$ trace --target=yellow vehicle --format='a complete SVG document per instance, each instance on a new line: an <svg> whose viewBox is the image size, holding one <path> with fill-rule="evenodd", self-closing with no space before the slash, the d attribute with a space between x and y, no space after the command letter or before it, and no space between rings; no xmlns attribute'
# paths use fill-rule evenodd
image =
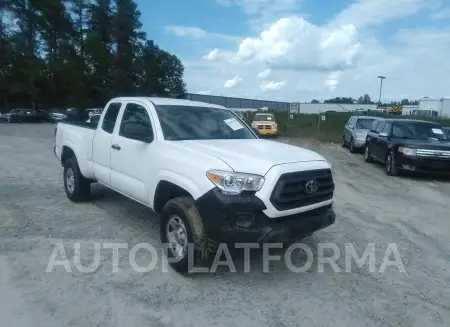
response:
<svg viewBox="0 0 450 327"><path fill-rule="evenodd" d="M274 115L269 113L256 113L253 119L252 123L252 127L257 129L259 133L263 136L276 136L278 133L277 123L276 123Z"/></svg>

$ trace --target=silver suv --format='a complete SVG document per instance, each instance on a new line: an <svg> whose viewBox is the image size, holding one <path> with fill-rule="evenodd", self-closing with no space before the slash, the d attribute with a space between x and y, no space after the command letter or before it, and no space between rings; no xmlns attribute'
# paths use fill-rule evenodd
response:
<svg viewBox="0 0 450 327"><path fill-rule="evenodd" d="M366 136L372 125L375 120L379 119L379 117L367 116L351 116L344 128L344 131L342 135L342 147L349 146L351 154L356 152L361 151L365 146Z"/></svg>

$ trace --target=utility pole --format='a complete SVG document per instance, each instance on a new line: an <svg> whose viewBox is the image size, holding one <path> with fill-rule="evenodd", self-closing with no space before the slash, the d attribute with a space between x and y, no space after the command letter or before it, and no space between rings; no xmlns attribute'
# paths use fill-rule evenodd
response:
<svg viewBox="0 0 450 327"><path fill-rule="evenodd" d="M381 104L381 98L382 90L383 80L387 78L385 76L381 76L381 75L377 77L380 79L380 86L379 99L378 104Z"/></svg>

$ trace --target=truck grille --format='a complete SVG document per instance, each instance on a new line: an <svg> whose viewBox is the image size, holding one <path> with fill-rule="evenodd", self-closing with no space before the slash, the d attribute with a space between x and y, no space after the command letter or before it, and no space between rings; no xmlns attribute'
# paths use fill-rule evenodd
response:
<svg viewBox="0 0 450 327"><path fill-rule="evenodd" d="M417 149L416 152L417 156L422 157L429 157L441 159L450 159L450 151L437 150L421 149Z"/></svg>
<svg viewBox="0 0 450 327"><path fill-rule="evenodd" d="M300 172L288 173L281 175L275 186L270 198L271 202L277 210L282 211L297 208L314 204L329 200L333 198L334 188L334 183L330 169L321 169L319 170L306 171ZM316 190L310 188L307 190L306 184L311 181L315 181L317 186Z"/></svg>

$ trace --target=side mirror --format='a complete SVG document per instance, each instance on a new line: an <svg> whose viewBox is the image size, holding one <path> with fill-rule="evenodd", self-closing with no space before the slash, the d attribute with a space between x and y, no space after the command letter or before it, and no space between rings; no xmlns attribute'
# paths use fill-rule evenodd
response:
<svg viewBox="0 0 450 327"><path fill-rule="evenodd" d="M131 139L141 141L147 143L151 143L153 140L153 135L151 127L144 123L138 122L128 121L130 122L124 122L121 129L121 136Z"/></svg>

